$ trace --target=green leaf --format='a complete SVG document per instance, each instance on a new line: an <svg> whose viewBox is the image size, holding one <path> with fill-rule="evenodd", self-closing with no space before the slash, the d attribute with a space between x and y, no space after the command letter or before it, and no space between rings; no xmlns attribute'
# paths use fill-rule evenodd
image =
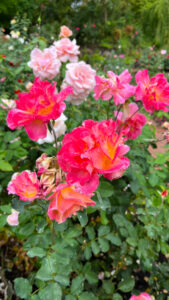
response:
<svg viewBox="0 0 169 300"><path fill-rule="evenodd" d="M159 180L159 178L156 173L152 173L151 175L150 173L149 179L148 179L151 186L154 187L158 184Z"/></svg>
<svg viewBox="0 0 169 300"><path fill-rule="evenodd" d="M123 300L122 296L118 293L115 293L112 298L112 300Z"/></svg>
<svg viewBox="0 0 169 300"><path fill-rule="evenodd" d="M97 274L92 271L91 272L90 270L86 272L85 275L86 278L90 285L91 284L96 284L98 282L98 278Z"/></svg>
<svg viewBox="0 0 169 300"><path fill-rule="evenodd" d="M95 237L95 232L93 227L91 226L87 226L86 229L86 231L90 240L93 240Z"/></svg>
<svg viewBox="0 0 169 300"><path fill-rule="evenodd" d="M92 241L91 243L91 247L94 254L97 255L100 251L100 249L96 241Z"/></svg>
<svg viewBox="0 0 169 300"><path fill-rule="evenodd" d="M113 194L114 193L112 184L109 182L107 182L101 181L99 185L99 186L98 190L101 195L103 198L106 197L111 197Z"/></svg>
<svg viewBox="0 0 169 300"><path fill-rule="evenodd" d="M91 258L92 254L91 248L90 247L86 247L84 250L84 255L86 260L89 260Z"/></svg>
<svg viewBox="0 0 169 300"><path fill-rule="evenodd" d="M41 300L61 300L62 296L62 291L59 284L58 284L54 282L53 283L49 283L46 287L41 290L40 290L39 294L38 294Z"/></svg>
<svg viewBox="0 0 169 300"><path fill-rule="evenodd" d="M7 222L6 223L7 216L5 215L1 215L0 218L0 228L2 228Z"/></svg>
<svg viewBox="0 0 169 300"><path fill-rule="evenodd" d="M0 170L3 171L8 171L6 172L11 171L13 170L13 169L12 165L8 162L4 160L0 160Z"/></svg>
<svg viewBox="0 0 169 300"><path fill-rule="evenodd" d="M0 210L8 214L12 213L11 212L11 205L10 204L8 205L4 205L0 206Z"/></svg>
<svg viewBox="0 0 169 300"><path fill-rule="evenodd" d="M98 300L98 296L97 298L93 293L89 292L83 292L78 298L78 300Z"/></svg>
<svg viewBox="0 0 169 300"><path fill-rule="evenodd" d="M126 219L123 215L119 214L114 214L113 217L113 219L117 227L119 227L124 226L124 227L128 224Z"/></svg>
<svg viewBox="0 0 169 300"><path fill-rule="evenodd" d="M23 278L16 278L14 281L14 286L17 296L18 296L22 299L27 299L30 295L32 291L32 287L28 280Z"/></svg>
<svg viewBox="0 0 169 300"><path fill-rule="evenodd" d="M109 243L105 238L99 238L98 241L102 252L107 252L109 249L110 248Z"/></svg>
<svg viewBox="0 0 169 300"><path fill-rule="evenodd" d="M32 222L28 222L30 223L27 223L23 225L22 226L19 230L19 234L27 237L28 236L32 234L35 228L34 224Z"/></svg>
<svg viewBox="0 0 169 300"><path fill-rule="evenodd" d="M101 237L109 233L110 231L110 230L109 226L100 226L98 230L98 236Z"/></svg>
<svg viewBox="0 0 169 300"><path fill-rule="evenodd" d="M121 291L126 293L131 291L131 289L132 291L135 285L135 281L134 278L128 278L130 279L126 279L122 281L118 284L118 289L122 290Z"/></svg>
<svg viewBox="0 0 169 300"><path fill-rule="evenodd" d="M46 251L43 249L39 247L34 247L36 248L33 248L27 252L27 255L30 257L36 257L36 256L41 258L45 256L46 255Z"/></svg>
<svg viewBox="0 0 169 300"><path fill-rule="evenodd" d="M113 233L109 233L108 236L107 234L105 238L107 239L113 244L117 246L120 246L122 243L119 237L114 235Z"/></svg>
<svg viewBox="0 0 169 300"><path fill-rule="evenodd" d="M114 290L114 284L113 284L111 279L109 280L104 280L103 283L103 288L107 294L113 294Z"/></svg>
<svg viewBox="0 0 169 300"><path fill-rule="evenodd" d="M84 211L79 211L77 214L78 219L82 227L86 226L86 225L88 222L88 218L86 210L82 210Z"/></svg>
<svg viewBox="0 0 169 300"><path fill-rule="evenodd" d="M65 298L65 300L76 300L77 298L71 295L67 295Z"/></svg>
<svg viewBox="0 0 169 300"><path fill-rule="evenodd" d="M82 292L84 284L84 279L82 275L80 273L80 275L73 279L72 282L71 289L71 293L74 295L78 295Z"/></svg>

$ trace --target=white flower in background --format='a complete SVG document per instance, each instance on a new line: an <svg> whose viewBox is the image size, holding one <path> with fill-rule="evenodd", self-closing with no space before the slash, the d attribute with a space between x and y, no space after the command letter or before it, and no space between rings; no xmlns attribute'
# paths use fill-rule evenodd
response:
<svg viewBox="0 0 169 300"><path fill-rule="evenodd" d="M17 226L19 224L18 215L19 217L19 212L14 209L11 210L12 214L8 215L7 219L7 223L11 226Z"/></svg>
<svg viewBox="0 0 169 300"><path fill-rule="evenodd" d="M8 50L12 51L13 49L14 51L14 46L12 45L11 44L8 48Z"/></svg>
<svg viewBox="0 0 169 300"><path fill-rule="evenodd" d="M62 113L60 117L59 118L55 120L54 125L53 125L56 137L58 138L62 135L64 135L67 128L66 127L65 122L67 119L67 117ZM54 142L54 137L52 133L51 134L49 130L48 129L46 138L37 140L38 145L39 144L42 144L46 142L46 143L50 143Z"/></svg>
<svg viewBox="0 0 169 300"><path fill-rule="evenodd" d="M16 107L16 101L11 99L3 99L2 97L1 101L6 105L4 105L0 103L0 107L6 110L9 110Z"/></svg>
<svg viewBox="0 0 169 300"><path fill-rule="evenodd" d="M5 35L6 40L7 39L10 39L10 35L6 34L8 35Z"/></svg>
<svg viewBox="0 0 169 300"><path fill-rule="evenodd" d="M23 30L26 31L27 31L27 27L23 27Z"/></svg>
<svg viewBox="0 0 169 300"><path fill-rule="evenodd" d="M168 52L164 49L163 49L160 51L161 55L164 55Z"/></svg>
<svg viewBox="0 0 169 300"><path fill-rule="evenodd" d="M71 102L73 104L78 105L82 103L88 96L90 92L94 89L96 83L95 79L96 71L92 69L90 65L85 63L84 61L79 61L81 62L74 63L70 63L66 65L67 70L66 73L65 78L62 84L62 89L66 88L67 86L71 86L73 89L73 94L68 96L65 101Z"/></svg>
<svg viewBox="0 0 169 300"><path fill-rule="evenodd" d="M13 25L14 24L16 24L16 20L14 19L12 19L10 23Z"/></svg>
<svg viewBox="0 0 169 300"><path fill-rule="evenodd" d="M21 37L17 39L21 42L22 45L24 42L24 38Z"/></svg>

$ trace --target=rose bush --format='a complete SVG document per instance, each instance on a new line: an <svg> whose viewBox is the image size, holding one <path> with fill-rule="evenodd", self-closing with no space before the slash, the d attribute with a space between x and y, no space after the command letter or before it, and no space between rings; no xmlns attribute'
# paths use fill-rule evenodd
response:
<svg viewBox="0 0 169 300"><path fill-rule="evenodd" d="M86 78L84 69L73 69L68 75L57 77L57 91L54 83L37 79L29 91L25 93L25 86L18 94L16 105L8 114L7 123L14 122L12 129L34 124L30 137L37 137L31 140L46 139L48 134L53 135L52 141L56 146L45 145L39 146L37 142L29 141L23 130L9 131L6 126L7 134L5 138L9 149L1 152L1 169L5 164L5 159L9 159L11 164L6 164L7 171L11 172L5 179L6 184L13 170L9 167L20 173L15 174L8 186L8 192L14 195L11 203L2 205L0 218L2 228L11 218L11 206L19 212L14 218L13 227L7 227L11 235L15 235L22 244L28 260L35 259L33 273L31 267L27 273L14 280L15 293L22 299L29 299L33 300L46 299L84 300L127 299L131 297L137 297L155 295L157 299L164 299L168 286L168 271L166 263L168 250L168 225L167 176L168 154L153 159L148 152L148 141L154 140L153 127L146 124L146 117L138 112L143 107L142 103L136 104L130 98L141 89L143 97L148 90L138 82L138 87L129 84L131 77L127 70L119 76L110 71L109 92L114 99L103 99L101 95L107 90L96 80L96 86L100 92L98 103L94 99L95 71L87 64L90 76ZM66 111L68 132L62 140L56 135L59 130L59 119L66 106L64 100L70 93L78 92L79 86L79 96L82 92L88 96L88 101L83 102L78 108L68 102ZM72 87L58 92L64 82ZM165 78L163 93L167 95L168 85ZM39 135L39 124L45 128L43 136ZM64 75L63 59L59 58L62 64L60 71ZM67 56L71 63L76 66L82 63L71 62L71 57ZM159 260L159 253L162 253L164 261ZM126 82L121 79L122 74L127 77ZM21 114L26 115L27 120L20 118ZM44 78L51 80L47 72ZM20 152L12 151L18 147ZM137 274L141 274L141 283ZM148 277L148 282L143 277ZM5 109L1 113L6 114Z"/></svg>

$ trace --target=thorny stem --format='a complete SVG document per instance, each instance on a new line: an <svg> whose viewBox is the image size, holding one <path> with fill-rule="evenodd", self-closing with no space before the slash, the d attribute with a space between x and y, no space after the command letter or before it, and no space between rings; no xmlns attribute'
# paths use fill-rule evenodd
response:
<svg viewBox="0 0 169 300"><path fill-rule="evenodd" d="M121 131L119 131L121 127L123 127L135 114L142 108L137 108L139 109L135 111L126 121L119 126L118 131L119 132Z"/></svg>
<svg viewBox="0 0 169 300"><path fill-rule="evenodd" d="M57 139L56 135L52 122L52 120L50 120L49 124L49 128L50 128L53 134L56 146L56 151L57 149Z"/></svg>
<svg viewBox="0 0 169 300"><path fill-rule="evenodd" d="M122 107L122 105L121 103L117 111L117 113L115 118L115 122L116 122L120 111Z"/></svg>

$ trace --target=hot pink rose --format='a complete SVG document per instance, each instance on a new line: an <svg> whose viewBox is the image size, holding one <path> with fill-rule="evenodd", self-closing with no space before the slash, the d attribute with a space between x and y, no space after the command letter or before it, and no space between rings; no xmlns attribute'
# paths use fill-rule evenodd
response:
<svg viewBox="0 0 169 300"><path fill-rule="evenodd" d="M79 48L80 47L76 45L76 41L75 38L72 42L69 38L64 38L58 41L54 42L54 48L53 46L51 47L55 49L58 59L59 58L61 62L66 62L68 61L73 62L77 62L78 60L78 56L80 53Z"/></svg>
<svg viewBox="0 0 169 300"><path fill-rule="evenodd" d="M19 196L20 200L27 201L32 201L38 197L39 189L39 181L35 172L25 171L21 172L23 173L15 173L12 178L7 188L8 192L8 194L15 194Z"/></svg>
<svg viewBox="0 0 169 300"><path fill-rule="evenodd" d="M151 296L147 293L141 293L141 294L137 296L135 295L134 294L131 298L130 296L130 300L152 300Z"/></svg>
<svg viewBox="0 0 169 300"><path fill-rule="evenodd" d="M110 100L114 95L114 101L116 105L121 104L123 104L127 98L131 97L135 92L135 87L129 84L131 80L131 76L128 71L127 68L124 72L119 75L119 76L112 72L113 71L108 71L108 74L107 72L109 78L103 78L99 76L96 76L96 85L94 91L95 91L94 98L98 101L99 97L103 100Z"/></svg>
<svg viewBox="0 0 169 300"><path fill-rule="evenodd" d="M18 221L19 212L13 209L12 210L12 214L8 215L7 219L7 223L11 226L15 226L19 225L19 219Z"/></svg>
<svg viewBox="0 0 169 300"><path fill-rule="evenodd" d="M63 171L67 172L67 180L68 184L77 184L79 190L87 194L91 193L97 189L99 182L99 174L101 174L105 177L111 180L121 177L125 170L129 165L129 159L123 156L125 154L129 151L129 147L124 144L124 140L121 134L116 134L116 123L111 119L107 121L96 122L89 120L83 122L82 126L75 128L72 132L65 135L63 139L63 144L57 156L58 162Z"/></svg>
<svg viewBox="0 0 169 300"><path fill-rule="evenodd" d="M82 61L75 63L70 63L66 65L67 70L66 73L64 81L62 87L72 86L73 90L73 94L68 97L67 97L66 101L70 102L73 104L78 105L82 103L89 94L94 88L95 84L95 78L96 70L92 69L90 65Z"/></svg>
<svg viewBox="0 0 169 300"><path fill-rule="evenodd" d="M66 184L60 184L56 189L55 193L48 198L48 200L51 200L48 210L48 215L51 220L56 220L59 224L64 222L68 217L69 219L72 215L76 215L78 211L83 209L90 205L94 206L96 203L90 199L87 195L82 194L76 191L74 187Z"/></svg>
<svg viewBox="0 0 169 300"><path fill-rule="evenodd" d="M169 84L164 76L164 74L160 73L149 79L148 70L146 69L142 71L138 71L136 75L137 88L136 89L136 96L135 100L137 101L141 99L145 108L149 113L153 113L156 109L157 110L169 111L168 106L169 108Z"/></svg>
<svg viewBox="0 0 169 300"><path fill-rule="evenodd" d="M63 27L62 25L60 29L61 29L59 36L61 38L67 38L71 36L72 36L72 32L67 26L63 25Z"/></svg>
<svg viewBox="0 0 169 300"><path fill-rule="evenodd" d="M119 76L112 72L113 71L108 71L108 76L112 84L112 93L114 97L114 99L115 105L122 104L126 101L125 100L132 96L135 92L135 87L129 84L129 81L130 83L132 77L131 76L127 69L123 71Z"/></svg>
<svg viewBox="0 0 169 300"><path fill-rule="evenodd" d="M147 120L144 114L136 113L138 109L138 107L135 103L131 103L128 105L124 105L124 109L123 112L119 112L118 114L117 121L117 126L121 126L121 131L125 134L128 139L135 139L141 134L143 126L144 126ZM115 111L115 116L117 115L117 111ZM125 122L124 126L121 125Z"/></svg>
<svg viewBox="0 0 169 300"><path fill-rule="evenodd" d="M33 69L34 74L36 77L40 77L41 80L45 79L52 79L57 75L58 75L61 65L60 60L57 58L55 49L52 47L48 48L47 48L42 51L40 49L36 48L31 52L31 59L28 63L28 66Z"/></svg>
<svg viewBox="0 0 169 300"><path fill-rule="evenodd" d="M29 138L35 141L41 138L45 138L47 134L47 124L51 118L55 120L60 117L61 113L64 111L66 106L64 102L63 102L68 95L72 93L72 88L68 87L60 92L61 93L56 94L56 84L52 85L49 81L42 81L37 77L33 85L28 93L19 93L19 100L17 101L17 105L16 109L12 109L8 114L7 119L7 123L10 129L14 129L23 125L29 137Z"/></svg>

